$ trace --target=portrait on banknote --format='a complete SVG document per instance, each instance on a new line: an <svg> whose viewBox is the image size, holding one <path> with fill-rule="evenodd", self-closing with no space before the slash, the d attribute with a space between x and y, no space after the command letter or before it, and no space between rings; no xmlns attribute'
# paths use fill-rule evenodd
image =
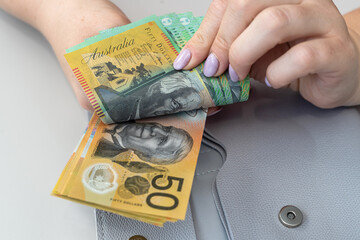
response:
<svg viewBox="0 0 360 240"><path fill-rule="evenodd" d="M202 100L201 94L192 82L193 80L189 77L190 75L183 72L172 71L172 72L166 74L157 79L147 79L148 84L139 85L132 90L130 94L118 92L106 86L100 86L95 89L105 108L111 119L115 122L121 122L136 119L169 114L201 108Z"/></svg>
<svg viewBox="0 0 360 240"><path fill-rule="evenodd" d="M134 152L140 159L148 163L152 163L162 165L167 165L176 163L184 159L191 150L193 145L193 140L189 133L182 129L171 126L164 126L158 123L127 123L111 125L106 128L95 150L94 155L95 156L106 158L113 158L120 154L130 150ZM153 170L148 167L148 171Z"/></svg>

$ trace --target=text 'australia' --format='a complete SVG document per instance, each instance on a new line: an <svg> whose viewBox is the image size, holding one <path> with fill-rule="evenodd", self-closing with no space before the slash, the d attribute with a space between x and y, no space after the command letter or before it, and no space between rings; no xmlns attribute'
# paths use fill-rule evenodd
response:
<svg viewBox="0 0 360 240"><path fill-rule="evenodd" d="M111 45L105 49L101 50L100 50L97 48L89 55L87 57L83 58L82 63L85 64L89 63L91 59L92 60L95 60L104 56L106 56L110 54L125 48L130 46L134 45L134 39L130 39L130 40L125 37L123 41L115 46Z"/></svg>

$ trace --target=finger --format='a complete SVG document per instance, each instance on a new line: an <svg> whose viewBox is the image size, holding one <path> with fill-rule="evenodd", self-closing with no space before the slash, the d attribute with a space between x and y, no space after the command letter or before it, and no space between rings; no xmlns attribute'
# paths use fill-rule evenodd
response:
<svg viewBox="0 0 360 240"><path fill-rule="evenodd" d="M273 61L277 59L285 53L289 49L289 45L287 43L278 45L274 48L269 51L254 63L251 67L249 74L250 77L254 79L263 83L265 83L264 80L266 75L266 71L268 67Z"/></svg>
<svg viewBox="0 0 360 240"><path fill-rule="evenodd" d="M184 47L176 59L174 63L174 68L178 70L183 69L191 69L195 67L201 63L206 57L220 25L221 20L227 4L227 1L223 0L214 0L211 4L199 28L192 38L188 42Z"/></svg>
<svg viewBox="0 0 360 240"><path fill-rule="evenodd" d="M330 22L319 16L319 12L311 6L299 5L282 5L280 6L271 7L262 11L235 41L231 46L229 53L229 59L231 65L241 79L245 78L249 71L253 63L254 63L271 49L278 45L286 42L311 36L316 36L324 34L331 28Z"/></svg>
<svg viewBox="0 0 360 240"><path fill-rule="evenodd" d="M279 88L290 84L298 79L301 79L307 76L317 74L326 74L327 69L334 69L333 65L339 65L338 61L342 59L338 55L340 54L336 50L336 46L333 39L321 38L305 41L294 46L283 55L269 65L266 73L268 84L274 88Z"/></svg>
<svg viewBox="0 0 360 240"><path fill-rule="evenodd" d="M216 114L222 110L222 107L218 107L220 106L216 107L212 107L208 109L207 115L208 117L212 116Z"/></svg>
<svg viewBox="0 0 360 240"><path fill-rule="evenodd" d="M213 58L213 54L219 62L217 69L212 66L206 67L210 65L206 63L204 71L209 73L204 75L218 76L220 75L228 68L229 62L229 50L231 45L234 41L247 27L255 17L259 13L263 10L269 7L274 6L285 4L298 4L302 1L298 0L271 0L273 1L265 0L230 0L223 17L219 30L213 43L210 50L211 53L210 58Z"/></svg>

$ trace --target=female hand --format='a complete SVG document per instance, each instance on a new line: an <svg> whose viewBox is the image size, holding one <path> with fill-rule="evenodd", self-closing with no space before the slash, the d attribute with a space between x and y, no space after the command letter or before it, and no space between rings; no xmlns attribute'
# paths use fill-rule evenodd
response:
<svg viewBox="0 0 360 240"><path fill-rule="evenodd" d="M107 0L94 0L90 2L86 0L65 0L61 1L55 0L32 0L26 1L18 0L8 1L0 0L0 7L36 28L48 39L73 90L81 106L87 110L94 111L80 84L74 75L64 56L65 50L80 43L85 39L98 34L100 30L102 30L130 23L129 19L125 15L116 5ZM220 107L208 109L208 115L214 114L220 110Z"/></svg>
<svg viewBox="0 0 360 240"><path fill-rule="evenodd" d="M68 80L71 85L76 96L81 106L87 110L93 111L91 104L68 64L64 56L65 50L82 42L87 38L98 34L99 31L123 25L130 23L130 21L118 7L108 0L97 0L93 1L79 0L53 1L51 0L53 7L47 7L42 16L44 23L39 25L38 28L44 35L50 43Z"/></svg>
<svg viewBox="0 0 360 240"><path fill-rule="evenodd" d="M61 1L55 0L27 0L29 1L18 0L6 1L0 0L0 7L36 28L47 38L53 49L67 78L70 83L81 106L86 109L92 111L93 109L82 88L75 77L64 56L65 50L82 42L87 38L96 35L102 30L130 23L129 19L125 15L116 5L107 0L95 0L91 1L83 0L65 0Z"/></svg>
<svg viewBox="0 0 360 240"><path fill-rule="evenodd" d="M315 105L324 108L354 105L360 104L360 63L359 56L360 36L360 26L353 26L358 29L349 29L340 13L331 0L214 0L211 5L199 29L183 49L174 65L178 69L192 69L206 59L204 70L204 74L208 76L220 76L229 66L229 72L232 80L237 81L245 78L247 74L256 79L266 83L269 87L278 88L287 86L300 92L303 97ZM360 21L360 8L354 17Z"/></svg>

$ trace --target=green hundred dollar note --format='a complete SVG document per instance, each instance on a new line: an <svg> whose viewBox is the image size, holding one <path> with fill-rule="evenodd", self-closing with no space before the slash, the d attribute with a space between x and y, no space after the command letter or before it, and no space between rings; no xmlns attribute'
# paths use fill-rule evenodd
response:
<svg viewBox="0 0 360 240"><path fill-rule="evenodd" d="M203 69L204 65L202 62L196 69L202 81L205 85L213 101L216 106L225 105L245 101L248 99L250 88L250 83L248 77L242 81L236 82L232 82L228 72L218 77L214 77L208 78L203 73ZM191 12L186 13L178 14L168 14L160 17L162 23L171 36L174 36L174 38L179 47L182 48L193 35L197 30L201 24L202 18L195 18Z"/></svg>

